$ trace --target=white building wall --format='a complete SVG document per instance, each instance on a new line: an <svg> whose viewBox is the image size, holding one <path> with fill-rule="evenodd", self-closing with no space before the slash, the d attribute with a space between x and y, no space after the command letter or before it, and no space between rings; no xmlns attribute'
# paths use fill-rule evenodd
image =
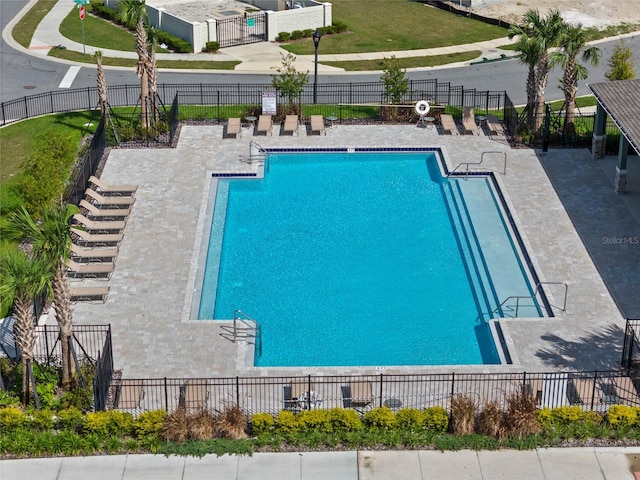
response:
<svg viewBox="0 0 640 480"><path fill-rule="evenodd" d="M291 32L295 30L315 29L319 27L330 25L325 23L325 7L321 4L316 6L300 9L295 9L276 12L270 12L269 17L275 17L269 22L268 37L267 41L274 41L280 32Z"/></svg>

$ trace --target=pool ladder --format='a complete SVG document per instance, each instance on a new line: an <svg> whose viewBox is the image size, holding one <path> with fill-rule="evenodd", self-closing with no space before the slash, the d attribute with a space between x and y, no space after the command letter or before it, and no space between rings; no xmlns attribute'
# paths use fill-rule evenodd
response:
<svg viewBox="0 0 640 480"><path fill-rule="evenodd" d="M497 154L503 156L503 167L502 171L495 171L506 176L507 160L507 156L506 152L502 151L486 151L481 153L481 158L479 162L464 162L460 163L451 171L447 173L447 177L451 176L456 172L458 176L462 175L462 172L457 172L458 168L462 166L466 167L464 173L465 181L468 177L470 172L468 167L471 165L481 165L484 161L484 157L488 154ZM493 171L492 169L488 171Z"/></svg>
<svg viewBox="0 0 640 480"><path fill-rule="evenodd" d="M564 312L566 311L568 291L568 284L565 282L538 282L536 285L535 291L533 295L525 296L520 295L508 296L488 315L492 319L494 314L499 313L503 316L508 316L504 313L507 309L510 312L514 312L514 315L509 315L514 318L518 318L521 301L532 300L536 300L543 285L560 285L564 287L563 301L562 306L560 306L549 304L550 307L556 308ZM506 306L507 302L513 301L515 299L515 313L514 310L514 306L510 305ZM532 307L528 303L525 307Z"/></svg>
<svg viewBox="0 0 640 480"><path fill-rule="evenodd" d="M255 344L256 356L260 356L262 351L262 342L261 327L260 323L250 317L240 309L234 311L233 320L233 337L232 341L235 343L238 341L245 341L250 344Z"/></svg>
<svg viewBox="0 0 640 480"><path fill-rule="evenodd" d="M249 164L264 165L264 170L268 172L268 156L267 151L256 142L252 140L249 145L249 155L240 155L239 160L245 163Z"/></svg>

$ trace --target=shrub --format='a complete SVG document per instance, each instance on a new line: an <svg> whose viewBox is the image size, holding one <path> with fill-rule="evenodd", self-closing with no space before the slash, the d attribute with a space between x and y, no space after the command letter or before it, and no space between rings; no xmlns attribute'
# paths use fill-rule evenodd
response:
<svg viewBox="0 0 640 480"><path fill-rule="evenodd" d="M342 33L346 31L347 30L347 26L345 23L341 22L334 22L333 25L335 28L337 33Z"/></svg>
<svg viewBox="0 0 640 480"><path fill-rule="evenodd" d="M338 431L348 432L360 430L364 427L357 412L350 409L334 408L329 411L329 420L331 423L333 431L340 432Z"/></svg>
<svg viewBox="0 0 640 480"><path fill-rule="evenodd" d="M297 423L296 418L293 412L286 410L282 410L278 415L276 423L278 431L285 433L292 433L296 431L298 426Z"/></svg>
<svg viewBox="0 0 640 480"><path fill-rule="evenodd" d="M291 34L288 32L280 32L278 35L278 41L281 42L285 42L291 39Z"/></svg>
<svg viewBox="0 0 640 480"><path fill-rule="evenodd" d="M60 397L59 402L61 408L65 408L74 407L86 412L91 409L94 401L92 389L90 388L77 388L67 391Z"/></svg>
<svg viewBox="0 0 640 480"><path fill-rule="evenodd" d="M333 427L328 410L320 409L316 409L314 410L305 410L299 413L297 418L298 428L305 430L310 430L323 433L329 433L333 431Z"/></svg>
<svg viewBox="0 0 640 480"><path fill-rule="evenodd" d="M84 426L84 430L89 433L101 436L113 435L118 436L127 436L132 434L134 430L133 427L134 422L133 417L130 413L117 410L103 411L91 412L86 414L86 421Z"/></svg>
<svg viewBox="0 0 640 480"><path fill-rule="evenodd" d="M208 440L214 438L214 424L215 418L213 414L207 410L201 410L189 416L187 420L188 428L188 438L194 440Z"/></svg>
<svg viewBox="0 0 640 480"><path fill-rule="evenodd" d="M438 433L444 433L448 430L449 422L449 415L445 408L438 406L430 407L424 410L423 415L423 425L425 429Z"/></svg>
<svg viewBox="0 0 640 480"><path fill-rule="evenodd" d="M270 433L274 431L275 427L275 421L272 415L267 413L259 413L252 415L251 420L252 433L255 435L260 435Z"/></svg>
<svg viewBox="0 0 640 480"><path fill-rule="evenodd" d="M582 421L584 415L580 407L576 406L564 406L562 407L556 408L551 411L552 416L554 421L555 422L561 425L568 425L577 422Z"/></svg>
<svg viewBox="0 0 640 480"><path fill-rule="evenodd" d="M140 414L134 421L133 427L136 437L141 440L145 441L158 438L162 435L164 422L167 417L166 411L162 410L155 410L151 411L147 411Z"/></svg>
<svg viewBox="0 0 640 480"><path fill-rule="evenodd" d="M612 405L607 412L607 420L610 426L614 428L627 427L634 425L637 419L637 410L632 407L624 405Z"/></svg>
<svg viewBox="0 0 640 480"><path fill-rule="evenodd" d="M506 398L507 404L507 408L505 414L505 424L507 427L507 435L522 438L523 436L539 432L541 429L536 417L536 405L533 396L527 392L524 386L516 392Z"/></svg>
<svg viewBox="0 0 640 480"><path fill-rule="evenodd" d="M5 431L14 431L26 425L27 419L23 415L22 410L12 407L0 409L0 430Z"/></svg>
<svg viewBox="0 0 640 480"><path fill-rule="evenodd" d="M503 438L505 434L504 419L504 413L497 402L486 402L478 416L478 431L479 433L497 438Z"/></svg>
<svg viewBox="0 0 640 480"><path fill-rule="evenodd" d="M78 432L82 430L86 419L82 412L76 408L73 407L59 411L55 420L55 425L58 429Z"/></svg>
<svg viewBox="0 0 640 480"><path fill-rule="evenodd" d="M311 38L311 37L314 32L314 30L312 29L306 29L304 30L303 31L303 37L306 38Z"/></svg>
<svg viewBox="0 0 640 480"><path fill-rule="evenodd" d="M392 429L395 425L395 414L387 407L379 407L365 413L363 418L363 422L367 427L377 429Z"/></svg>
<svg viewBox="0 0 640 480"><path fill-rule="evenodd" d="M291 39L293 40L297 40L302 39L304 35L303 31L299 30L293 30L295 31L291 32Z"/></svg>
<svg viewBox="0 0 640 480"><path fill-rule="evenodd" d="M331 25L326 27L326 33L329 34L333 34L337 33L337 27L333 26L335 25Z"/></svg>
<svg viewBox="0 0 640 480"><path fill-rule="evenodd" d="M50 410L45 409L41 410L35 410L29 413L29 425L32 429L40 431L47 431L51 430L54 426L54 412Z"/></svg>
<svg viewBox="0 0 640 480"><path fill-rule="evenodd" d="M396 426L402 430L411 431L419 431L423 429L423 424L424 414L420 410L413 408L404 408L395 413Z"/></svg>
<svg viewBox="0 0 640 480"><path fill-rule="evenodd" d="M168 415L164 421L163 426L163 436L165 440L179 442L183 442L187 440L189 433L188 417L184 408L179 408Z"/></svg>
<svg viewBox="0 0 640 480"><path fill-rule="evenodd" d="M189 42L168 33L164 31L159 30L155 33L157 34L158 43L167 45L170 49L175 51L179 53L191 53L192 51L191 45Z"/></svg>
<svg viewBox="0 0 640 480"><path fill-rule="evenodd" d="M456 435L470 435L474 433L476 411L477 407L475 401L471 397L464 395L457 395L451 399L452 432Z"/></svg>
<svg viewBox="0 0 640 480"><path fill-rule="evenodd" d="M95 2L91 2L91 11L96 15L109 21L119 23L117 16L117 11L105 6L102 4Z"/></svg>
<svg viewBox="0 0 640 480"><path fill-rule="evenodd" d="M238 405L234 405L226 408L217 416L215 423L215 431L217 436L223 438L233 440L241 439L247 437L247 429L248 423L246 415Z"/></svg>
<svg viewBox="0 0 640 480"><path fill-rule="evenodd" d="M209 41L211 42L206 42L205 46L203 50L203 51L208 52L218 52L220 48L220 46L219 42L215 41Z"/></svg>

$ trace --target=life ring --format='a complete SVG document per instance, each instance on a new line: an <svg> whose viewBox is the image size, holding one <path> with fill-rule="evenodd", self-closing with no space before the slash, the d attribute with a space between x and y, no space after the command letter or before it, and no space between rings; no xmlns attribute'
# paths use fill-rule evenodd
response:
<svg viewBox="0 0 640 480"><path fill-rule="evenodd" d="M424 116L428 114L430 110L430 106L428 102L423 100L416 102L415 108L415 112L420 116Z"/></svg>

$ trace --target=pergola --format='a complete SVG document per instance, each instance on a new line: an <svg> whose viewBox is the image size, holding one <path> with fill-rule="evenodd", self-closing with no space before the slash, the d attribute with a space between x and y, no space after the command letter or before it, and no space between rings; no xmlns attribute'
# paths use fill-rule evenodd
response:
<svg viewBox="0 0 640 480"><path fill-rule="evenodd" d="M627 171L627 156L629 144L640 156L640 80L622 80L618 81L601 82L588 85L598 102L594 128L593 145L593 152L594 158L602 158L604 154L606 141L606 119L608 115L620 131L620 141L614 188L617 193L623 193L626 187Z"/></svg>

